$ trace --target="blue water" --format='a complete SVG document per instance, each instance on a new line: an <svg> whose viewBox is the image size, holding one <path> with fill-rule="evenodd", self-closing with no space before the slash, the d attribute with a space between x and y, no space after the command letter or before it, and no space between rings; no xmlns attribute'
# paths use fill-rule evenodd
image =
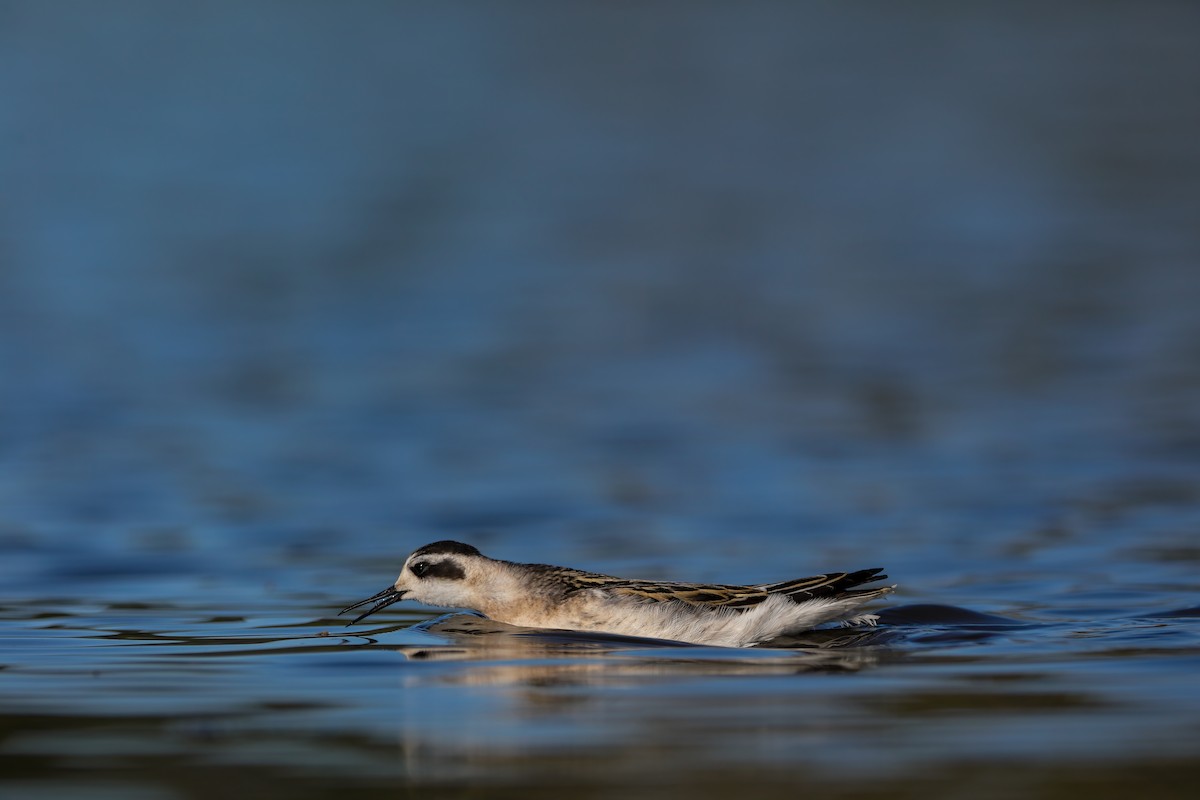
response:
<svg viewBox="0 0 1200 800"><path fill-rule="evenodd" d="M0 795L37 798L284 796L487 793L491 796L897 796L1186 797L1200 774L1200 313L1199 15L1186 3L1125 7L1055 2L1035 8L745 5L208 3L188 8L134 0L111 7L13 1L0 7ZM900 587L876 630L817 632L775 648L732 650L501 628L486 621L400 603L348 630L335 611L390 583L410 549L449 537L496 555L635 577L751 583L882 565Z"/></svg>

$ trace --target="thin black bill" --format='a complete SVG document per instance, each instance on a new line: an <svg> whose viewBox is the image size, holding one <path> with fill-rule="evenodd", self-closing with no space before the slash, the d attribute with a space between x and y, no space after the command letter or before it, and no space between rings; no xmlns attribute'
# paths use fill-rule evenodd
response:
<svg viewBox="0 0 1200 800"><path fill-rule="evenodd" d="M384 608L401 600L406 592L391 586L374 595L349 606L340 611L339 615L369 604L375 604L347 624L348 626L356 623L368 616Z"/></svg>

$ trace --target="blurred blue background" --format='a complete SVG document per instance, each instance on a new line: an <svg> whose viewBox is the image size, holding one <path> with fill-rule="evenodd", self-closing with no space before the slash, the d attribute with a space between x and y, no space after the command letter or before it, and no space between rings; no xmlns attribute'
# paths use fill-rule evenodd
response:
<svg viewBox="0 0 1200 800"><path fill-rule="evenodd" d="M908 596L1005 614L1087 608L1085 616L1194 605L1200 497L1200 14L1196 4L724 3L26 2L0 2L0 580L24 620L53 604L128 603L313 619L384 586L410 549L437 538L464 538L497 556L680 579L763 580L882 564Z"/></svg>
<svg viewBox="0 0 1200 800"><path fill-rule="evenodd" d="M827 507L822 475L866 458L895 458L896 482L966 450L983 470L999 458L1017 482L1038 464L1115 464L1146 450L1195 458L1200 446L1200 279L1197 10L1188 4L1055 4L1030 12L960 6L655 4L644 10L606 4L212 3L188 6L129 0L100 9L86 3L7 3L0 7L0 471L0 503L8 527L231 524L397 527L430 519L458 527L633 515L660 523L709 512L794 519Z"/></svg>

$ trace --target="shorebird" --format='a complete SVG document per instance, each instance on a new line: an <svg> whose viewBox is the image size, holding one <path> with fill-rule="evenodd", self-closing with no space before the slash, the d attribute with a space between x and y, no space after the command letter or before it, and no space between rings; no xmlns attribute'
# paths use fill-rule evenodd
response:
<svg viewBox="0 0 1200 800"><path fill-rule="evenodd" d="M876 625L877 616L859 611L861 605L892 592L895 586L858 589L854 587L888 578L880 568L826 574L779 582L744 586L627 579L551 565L517 563L489 558L470 545L452 541L440 541L420 547L409 556L394 584L374 595L344 608L340 614L369 605L350 625L405 598L431 606L475 610L498 622L527 627L575 630L664 639L707 645L745 647L764 643L783 635L799 633L826 623L849 625Z"/></svg>

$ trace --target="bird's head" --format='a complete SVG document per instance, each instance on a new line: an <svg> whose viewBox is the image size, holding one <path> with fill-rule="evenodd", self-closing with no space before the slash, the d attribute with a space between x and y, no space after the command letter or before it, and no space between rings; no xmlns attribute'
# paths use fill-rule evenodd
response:
<svg viewBox="0 0 1200 800"><path fill-rule="evenodd" d="M341 613L369 605L368 609L350 623L354 623L402 599L407 599L428 605L452 608L476 608L474 584L491 560L484 556L473 546L453 541L439 541L419 548L407 558L400 574L393 585L374 595L344 609Z"/></svg>

